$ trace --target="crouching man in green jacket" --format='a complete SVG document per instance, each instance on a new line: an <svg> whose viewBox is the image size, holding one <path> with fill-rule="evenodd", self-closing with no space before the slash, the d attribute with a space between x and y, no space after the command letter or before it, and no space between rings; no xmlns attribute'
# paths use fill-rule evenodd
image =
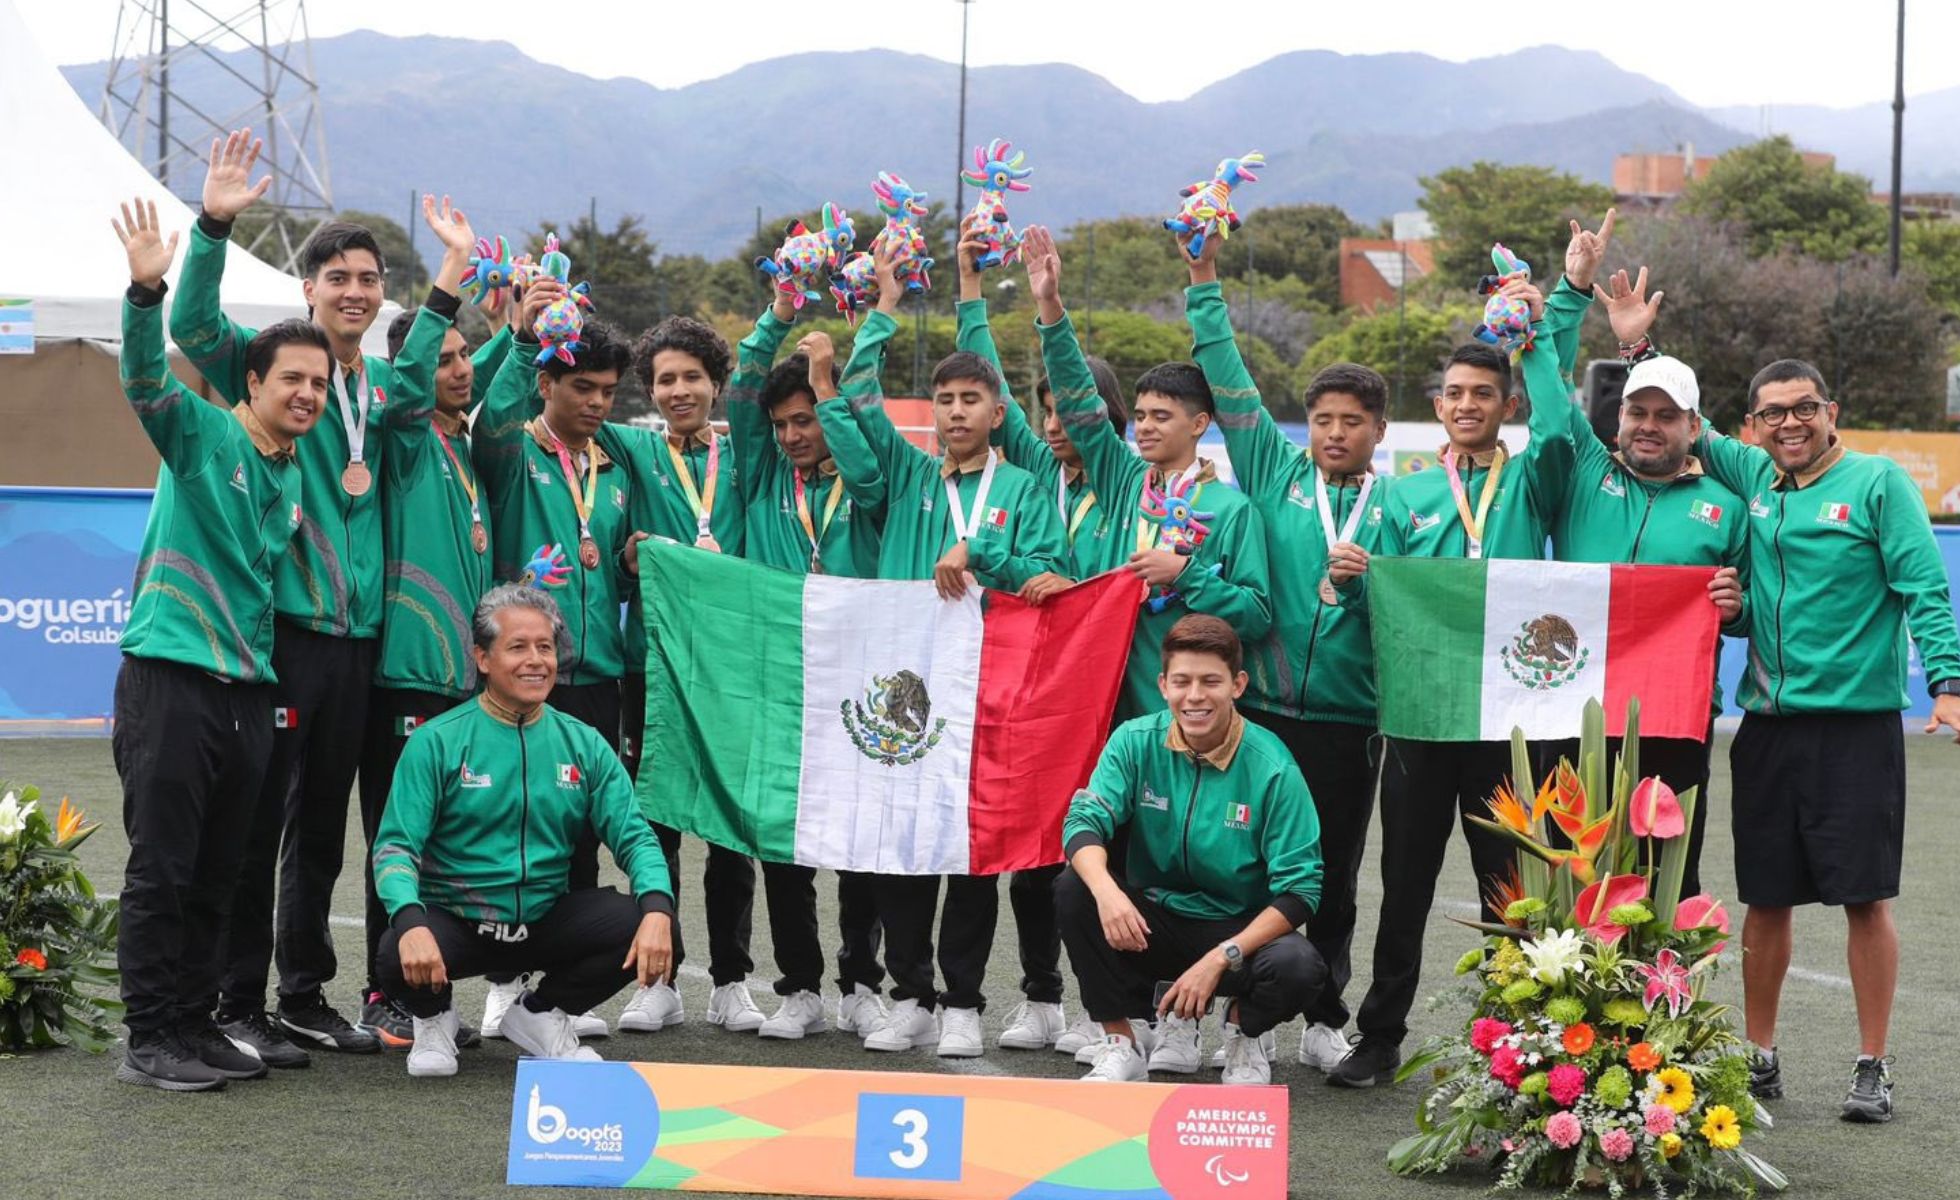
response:
<svg viewBox="0 0 1960 1200"><path fill-rule="evenodd" d="M1072 801L1063 832L1069 867L1055 883L1059 923L1086 1010L1106 1032L1087 1080L1136 1081L1147 1077L1146 1056L1137 1042L1153 1040L1133 1000L1155 981L1173 980L1157 1001L1156 1014L1194 1021L1203 1017L1215 995L1231 998L1224 1018L1224 1084L1269 1084L1272 1074L1260 1037L1301 1012L1323 987L1328 972L1320 953L1297 931L1319 904L1323 872L1317 812L1295 760L1277 735L1243 720L1235 704L1248 685L1240 640L1227 621L1196 613L1179 620L1164 637L1160 688L1169 710L1131 720L1114 732L1088 785ZM1107 846L1127 827L1128 851L1122 880L1110 871Z"/></svg>
<svg viewBox="0 0 1960 1200"><path fill-rule="evenodd" d="M391 921L377 953L380 980L389 997L412 1013L414 1041L406 1062L410 1076L454 1075L458 1021L451 982L483 974L545 973L503 1016L502 1033L532 1057L597 1060L597 1053L579 1045L572 1014L586 1012L636 979L642 987L665 977L671 966L674 906L665 858L639 811L625 769L604 738L592 727L546 706L567 632L556 604L541 591L509 583L487 593L474 612L474 656L484 688L478 697L417 728L402 755L373 854L374 883ZM572 848L589 829L606 846L632 883L631 898L611 889L569 889Z"/></svg>

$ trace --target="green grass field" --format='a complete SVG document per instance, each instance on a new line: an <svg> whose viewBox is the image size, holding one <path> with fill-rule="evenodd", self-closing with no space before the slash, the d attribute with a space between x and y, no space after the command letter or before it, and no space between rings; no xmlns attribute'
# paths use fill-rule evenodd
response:
<svg viewBox="0 0 1960 1200"><path fill-rule="evenodd" d="M315 1054L313 1067L209 1095L169 1096L116 1083L112 1057L62 1051L0 1059L0 1197L269 1197L373 1200L515 1194L502 1184L515 1052L507 1043L487 1043L449 1080L410 1080L397 1056L354 1058ZM1751 1144L1790 1176L1793 1194L1809 1197L1949 1196L1959 1194L1951 1155L1960 1145L1960 1082L1942 1057L1955 1026L1954 966L1960 959L1960 808L1960 751L1943 740L1908 734L1911 839L1898 915L1906 952L1893 1031L1898 1116L1889 1127L1848 1126L1837 1115L1857 1045L1840 915L1818 908L1803 911L1780 1033L1789 1097L1773 1106L1777 1126ZM1460 1196L1489 1182L1478 1170L1441 1179L1397 1180L1382 1166L1385 1147L1411 1129L1414 1086L1353 1092L1324 1087L1321 1076L1292 1062L1299 1024L1278 1031L1283 1057L1274 1080L1292 1087L1291 1195L1315 1198ZM724 1033L703 1022L709 984L693 960L682 982L690 1023L659 1034L618 1036L597 1045L608 1058L1070 1076L1081 1070L1054 1053L999 1051L955 1066L924 1053L873 1056L835 1033L789 1044ZM88 872L104 891L119 887L123 858L119 791L106 740L0 741L0 778L37 782L51 799L69 794L106 824L84 849ZM1427 984L1440 988L1475 935L1443 918L1474 910L1468 867L1459 843L1453 847L1427 947ZM361 952L358 823L349 822L350 868L343 873L335 909L343 976L330 998L352 1014ZM1717 894L1732 894L1733 848L1728 819L1727 738L1719 745L1704 878ZM990 1043L1016 1000L1012 916L1003 898L987 1017ZM1372 861L1364 873L1353 1005L1365 990L1379 880ZM759 1003L773 1008L766 918L758 901L755 938ZM1461 1005L1417 1009L1410 1046L1460 1020ZM1733 943L1717 997L1739 1004L1740 984ZM481 1014L481 981L459 985L465 1014ZM699 894L700 846L686 849L687 890ZM690 945L706 948L698 908L685 911Z"/></svg>

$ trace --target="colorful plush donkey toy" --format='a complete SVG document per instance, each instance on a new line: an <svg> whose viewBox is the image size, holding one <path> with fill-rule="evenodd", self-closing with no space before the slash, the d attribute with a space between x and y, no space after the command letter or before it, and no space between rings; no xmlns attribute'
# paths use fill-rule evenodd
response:
<svg viewBox="0 0 1960 1200"><path fill-rule="evenodd" d="M964 181L981 189L980 197L971 213L972 223L985 239L988 248L976 261L980 270L1018 261L1022 235L1011 227L1004 197L1008 191L1023 192L1031 189L1024 181L1033 172L1022 166L1026 154L1014 151L1010 142L996 138L985 147L975 147L973 151L973 169L962 172Z"/></svg>
<svg viewBox="0 0 1960 1200"><path fill-rule="evenodd" d="M1515 353L1530 345L1532 328L1529 306L1524 299L1503 295L1501 287L1512 279L1530 280L1531 267L1500 243L1492 246L1491 258L1496 274L1483 277L1479 283L1479 293L1487 296L1482 323L1475 332L1477 340L1500 346L1508 353Z"/></svg>
<svg viewBox="0 0 1960 1200"><path fill-rule="evenodd" d="M570 282L570 259L562 250L554 231L548 235L537 265L540 275L551 277L568 286L567 295L548 304L534 321L533 330L541 344L541 349L534 362L540 367L555 357L566 364L575 364L575 353L582 348L580 341L585 311L590 310L589 283L583 282L572 286Z"/></svg>
<svg viewBox="0 0 1960 1200"><path fill-rule="evenodd" d="M506 239L500 235L493 242L487 238L479 238L476 243L476 254L470 258L470 270L461 278L461 286L467 291L472 302L479 303L487 294L497 308L503 306L513 278L514 264Z"/></svg>
<svg viewBox="0 0 1960 1200"><path fill-rule="evenodd" d="M863 310L875 303L878 291L875 276L875 260L870 253L857 252L850 255L839 269L832 274L830 292L837 301L838 312L845 317L849 326L854 328L857 317Z"/></svg>
<svg viewBox="0 0 1960 1200"><path fill-rule="evenodd" d="M927 255L927 243L919 224L929 211L924 202L927 194L910 188L903 179L888 172L881 172L871 188L887 221L873 245L892 246L897 277L908 292L919 293L931 288L929 271L935 260Z"/></svg>
<svg viewBox="0 0 1960 1200"><path fill-rule="evenodd" d="M839 267L843 255L849 252L854 242L854 227L846 211L834 203L823 205L821 231L812 231L799 219L786 228L784 241L773 255L758 258L755 265L771 277L778 291L790 298L794 307L800 309L807 300L821 300L825 276Z"/></svg>
<svg viewBox="0 0 1960 1200"><path fill-rule="evenodd" d="M1258 152L1251 152L1237 158L1227 158L1219 162L1211 179L1197 181L1180 191L1185 200L1178 213L1164 221L1165 228L1180 234L1192 234L1187 250L1193 262L1197 260L1208 237L1215 235L1224 241L1242 222L1232 203L1232 192L1241 184L1259 181L1253 169L1265 167L1264 155Z"/></svg>

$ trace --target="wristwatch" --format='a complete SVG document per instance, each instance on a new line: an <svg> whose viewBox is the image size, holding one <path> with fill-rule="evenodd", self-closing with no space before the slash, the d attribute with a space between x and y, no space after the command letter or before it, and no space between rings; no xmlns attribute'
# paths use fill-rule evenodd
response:
<svg viewBox="0 0 1960 1200"><path fill-rule="evenodd" d="M1935 698L1946 695L1960 695L1960 677L1943 679L1929 686L1929 695Z"/></svg>
<svg viewBox="0 0 1960 1200"><path fill-rule="evenodd" d="M1218 947L1226 960L1227 969L1233 972L1243 971L1245 965L1243 953L1235 941L1227 940Z"/></svg>

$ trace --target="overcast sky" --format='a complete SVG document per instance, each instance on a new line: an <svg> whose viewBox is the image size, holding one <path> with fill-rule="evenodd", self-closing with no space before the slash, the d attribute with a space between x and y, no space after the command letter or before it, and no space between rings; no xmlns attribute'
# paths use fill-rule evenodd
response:
<svg viewBox="0 0 1960 1200"><path fill-rule="evenodd" d="M1599 51L1624 68L1655 78L1697 105L1807 104L1847 106L1891 98L1895 5L1887 0L1667 0L1471 5L1458 0L1388 0L1367 4L1321 0L1241 0L1236 5L1163 0L974 0L969 60L975 65L1068 61L1098 73L1142 100L1173 100L1285 50L1328 49L1346 53L1421 52L1460 62L1546 42ZM433 33L514 40L535 58L597 77L634 76L666 88L715 77L746 63L802 51L886 47L958 61L961 5L955 0L588 0L556 8L529 0L314 0L307 13L315 37L366 27L397 35ZM0 0L17 6L45 53L62 65L110 57L120 0ZM1960 86L1960 4L1950 0L1909 0L1906 71L1909 94ZM252 7L243 0L201 0L207 9L229 16ZM553 31L553 13L597 18ZM196 4L177 0L178 19Z"/></svg>

